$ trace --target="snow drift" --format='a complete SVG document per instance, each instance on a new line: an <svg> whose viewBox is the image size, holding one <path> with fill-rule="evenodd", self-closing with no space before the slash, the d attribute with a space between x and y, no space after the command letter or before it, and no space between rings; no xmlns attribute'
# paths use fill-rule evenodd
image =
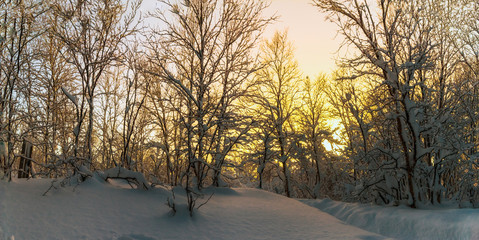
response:
<svg viewBox="0 0 479 240"><path fill-rule="evenodd" d="M178 212L172 217L170 208L166 204L171 191L158 187L149 190L131 189L130 185L119 180L114 180L109 183L91 177L87 181L77 186L53 189L47 192L46 196L42 196L51 184L51 180L41 179L18 180L8 183L0 181L0 239L119 239L123 240L132 239L150 240L155 239L384 239L385 237L348 225L327 214L293 199L255 189L234 189L218 188L205 190L205 198L197 201L206 201L210 194L215 193L209 202L198 210L191 219L186 208L184 189L174 188Z"/></svg>
<svg viewBox="0 0 479 240"><path fill-rule="evenodd" d="M347 223L360 228L383 235L399 239L434 239L438 240L443 239L479 239L479 209L412 209L405 206L395 207L388 207L355 203L350 203L338 202L327 199L321 200L299 200L302 202L319 209Z"/></svg>

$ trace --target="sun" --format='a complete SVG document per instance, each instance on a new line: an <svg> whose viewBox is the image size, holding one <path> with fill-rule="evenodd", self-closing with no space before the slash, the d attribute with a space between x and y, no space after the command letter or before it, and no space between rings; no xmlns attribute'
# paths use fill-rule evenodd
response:
<svg viewBox="0 0 479 240"><path fill-rule="evenodd" d="M327 120L327 123L332 132L332 138L334 139L334 143L333 141L325 140L323 141L323 145L328 152L332 152L336 154L340 154L343 149L346 147L343 143L342 145L343 139L341 132L343 132L343 126L340 119L334 118Z"/></svg>

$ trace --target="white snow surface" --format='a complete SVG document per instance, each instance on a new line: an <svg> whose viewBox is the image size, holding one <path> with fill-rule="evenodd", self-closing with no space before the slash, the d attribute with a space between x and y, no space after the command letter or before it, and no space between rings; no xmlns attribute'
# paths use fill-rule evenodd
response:
<svg viewBox="0 0 479 240"><path fill-rule="evenodd" d="M103 182L95 178L91 178L77 186L52 189L45 196L41 196L51 186L51 180L44 179L16 180L9 183L0 180L0 239L118 239L122 240L181 239L366 239L370 240L385 239L385 237L346 224L326 213L295 200L257 189L235 189L219 188L205 189L205 199L200 199L198 205L203 202L214 192L210 201L199 209L191 219L187 211L183 190L179 188L174 189L178 211L173 217L166 203L171 191L158 187L149 190L131 189L128 184L121 184L117 181Z"/></svg>
<svg viewBox="0 0 479 240"><path fill-rule="evenodd" d="M449 208L446 206L441 206L428 209L414 209L404 206L382 206L353 203L347 203L334 201L327 199L316 200L306 199L300 201L328 213L345 222L352 225L366 230L397 239L433 239L437 240L446 239L479 239L479 209L457 208Z"/></svg>

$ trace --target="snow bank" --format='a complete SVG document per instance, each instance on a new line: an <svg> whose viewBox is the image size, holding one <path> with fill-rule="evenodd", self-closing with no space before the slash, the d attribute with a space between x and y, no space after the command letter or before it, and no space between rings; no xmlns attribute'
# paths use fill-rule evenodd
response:
<svg viewBox="0 0 479 240"><path fill-rule="evenodd" d="M0 180L0 239L10 239L13 235L15 240L32 239L119 239L123 240L182 239L372 239L384 239L385 237L348 225L327 214L293 199L255 189L226 189L222 188L208 189L204 191L205 198L197 200L203 203L214 191L214 195L209 202L198 210L192 219L188 215L184 191L178 188L174 190L179 209L176 215L172 216L166 202L167 197L171 196L171 191L158 187L148 190L125 188L124 184L117 185L115 180L111 184L94 178L91 178L77 186L54 189L48 192L46 196L41 195L51 186L51 180L15 180L9 184Z"/></svg>
<svg viewBox="0 0 479 240"><path fill-rule="evenodd" d="M133 171L120 167L116 167L104 171L103 173L99 173L102 178L106 180L113 178L114 179L125 179L125 180L133 182L137 187L146 190L150 189L150 185L142 173Z"/></svg>
<svg viewBox="0 0 479 240"><path fill-rule="evenodd" d="M432 210L412 209L404 206L396 207L387 207L354 203L346 203L333 201L328 199L322 200L299 200L302 202L326 212L347 223L360 228L383 235L399 239L479 239L479 209L436 209Z"/></svg>

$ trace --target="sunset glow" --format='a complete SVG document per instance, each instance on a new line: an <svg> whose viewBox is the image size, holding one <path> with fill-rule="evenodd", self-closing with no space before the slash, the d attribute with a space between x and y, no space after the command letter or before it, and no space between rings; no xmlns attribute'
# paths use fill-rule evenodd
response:
<svg viewBox="0 0 479 240"><path fill-rule="evenodd" d="M479 0L91 0L0 0L0 171L0 239L334 239L479 239L479 94Z"/></svg>
<svg viewBox="0 0 479 240"><path fill-rule="evenodd" d="M275 15L279 17L278 21L269 26L264 36L266 39L271 38L276 30L288 29L289 33L288 36L290 41L292 41L296 49L295 54L301 69L306 76L314 77L321 72L324 73L329 73L333 71L335 67L335 55L341 43L341 37L337 33L337 25L324 19L326 15L319 12L312 4L312 0L273 0L269 8L265 11L267 15Z"/></svg>

